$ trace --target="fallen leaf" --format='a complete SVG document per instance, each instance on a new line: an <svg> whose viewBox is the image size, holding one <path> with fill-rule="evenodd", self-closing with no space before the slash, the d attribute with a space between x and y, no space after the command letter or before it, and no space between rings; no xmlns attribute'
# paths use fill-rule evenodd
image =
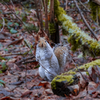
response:
<svg viewBox="0 0 100 100"><path fill-rule="evenodd" d="M20 44L23 40L23 37L22 39L16 40L12 42L9 44L8 43L8 47L10 45Z"/></svg>
<svg viewBox="0 0 100 100"><path fill-rule="evenodd" d="M21 96L22 98L25 97L29 96L32 92L31 90L24 92Z"/></svg>
<svg viewBox="0 0 100 100"><path fill-rule="evenodd" d="M53 94L52 90L50 89L46 89L45 91L48 95Z"/></svg>
<svg viewBox="0 0 100 100"><path fill-rule="evenodd" d="M42 81L37 85L39 86L43 86L41 87L47 88L47 85L50 83L46 81Z"/></svg>

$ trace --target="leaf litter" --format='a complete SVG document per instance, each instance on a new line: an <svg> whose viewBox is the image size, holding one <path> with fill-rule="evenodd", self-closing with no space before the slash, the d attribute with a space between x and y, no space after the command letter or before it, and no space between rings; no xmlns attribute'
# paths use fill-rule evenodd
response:
<svg viewBox="0 0 100 100"><path fill-rule="evenodd" d="M8 23L6 27L4 27L4 29L2 33L0 35L0 71L2 71L2 73L0 75L0 100L67 100L71 99L70 100L72 99L67 97L61 97L53 94L51 87L51 83L43 80L39 75L38 72L38 64L37 62L33 62L24 64L21 63L24 62L25 62L24 58L32 56L33 54L34 49L32 48L28 48L30 47L34 44L31 44L35 41L33 36L27 32L23 31L24 30L23 25L19 22L16 21L16 18L13 14L13 17L15 21L13 23L12 16L6 15L5 15L8 19L11 19L9 23L9 20ZM97 65L94 69L92 66L90 73L90 77L92 81L93 82L89 82L88 89L88 93L91 95L87 95L86 92L86 90L84 90L77 96L75 96L71 97L76 100L80 99L89 100L100 100L98 99L92 99L95 98L100 98L100 67L99 69ZM27 19L26 17L27 22L34 24L36 26L38 26L38 24L36 16L36 11L32 9L30 14L28 11L29 16L28 14ZM75 59L76 64L81 65L94 59L90 58L86 58L84 61L81 54L80 58L76 57L78 56L77 52L73 54L73 56ZM1 9L6 13L11 13L9 9L4 5L0 3L0 9ZM75 67L73 63L71 62L70 62L66 65L66 69L65 70L71 69ZM22 11L21 7L16 5L16 8L19 12L16 13L21 15ZM81 21L77 21L77 22L79 25L79 27L84 29L87 28L82 26L84 26ZM29 41L27 43L31 46L28 46L24 43L24 39L25 40ZM5 68L6 65L7 69L3 70L1 69ZM11 5L8 6L12 9L13 9ZM4 15L3 16L0 12L0 15L4 17ZM30 49L32 49L32 53L31 51ZM28 50L28 54L27 56L27 52ZM33 58L30 60L34 60ZM6 62L5 64L2 62ZM70 67L67 68L67 65L68 66Z"/></svg>

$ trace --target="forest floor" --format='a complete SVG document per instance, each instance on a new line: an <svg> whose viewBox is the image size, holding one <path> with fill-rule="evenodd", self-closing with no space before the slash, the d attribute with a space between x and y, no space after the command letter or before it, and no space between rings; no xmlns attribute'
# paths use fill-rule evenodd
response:
<svg viewBox="0 0 100 100"><path fill-rule="evenodd" d="M16 10L17 15L20 15L24 16L22 20L26 20L26 22L33 24L37 27L38 22L36 17L36 13L34 9L31 9L30 12L27 12L27 17L23 15L21 14L23 13L22 10L21 6L17 5L13 5L15 6L9 5L9 8L5 5L4 5L0 3L0 8L2 8L3 14L1 13L0 14L0 30L1 28L0 35L0 74L0 100L71 100L71 98L56 96L58 95L54 95L52 91L50 82L45 81L40 77L38 73L38 69L39 65L38 62L30 62L35 60L34 55L34 48L30 48L35 42L35 40L33 36L24 30L26 29L23 28L23 24L20 23L14 14L13 15L9 14L12 12L8 8L13 9L13 11ZM84 64L88 62L90 62L94 60L92 57L89 57L83 58L80 51L76 51L78 52L72 52L72 57L75 58L75 63L79 66ZM79 14L77 13L70 13L70 12L67 14L74 18L74 20L81 29L88 32L89 31L85 25L84 24ZM79 100L81 99L88 100L95 100L92 98L86 94L86 90L83 90L77 97L73 97L73 99ZM65 71L67 71L75 67L75 65L71 62L69 62L66 66ZM62 38L61 42L65 42L66 36L62 36L62 33L60 33ZM95 24L90 25L93 27L98 26ZM6 19L4 25L4 20L3 22L4 17ZM97 100L100 100L98 99L94 99ZM3 13L8 13L6 14ZM64 40L62 39L65 38Z"/></svg>

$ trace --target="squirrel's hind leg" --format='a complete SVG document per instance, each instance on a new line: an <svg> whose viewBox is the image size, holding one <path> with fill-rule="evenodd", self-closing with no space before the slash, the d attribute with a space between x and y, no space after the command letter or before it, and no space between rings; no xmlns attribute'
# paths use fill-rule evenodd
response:
<svg viewBox="0 0 100 100"><path fill-rule="evenodd" d="M45 72L44 68L40 65L39 70L39 74L43 79L47 76L45 76Z"/></svg>
<svg viewBox="0 0 100 100"><path fill-rule="evenodd" d="M48 81L52 81L53 79L53 78L58 74L52 71L47 72L45 69L45 74L48 80Z"/></svg>
<svg viewBox="0 0 100 100"><path fill-rule="evenodd" d="M40 64L39 70L39 74L43 80L44 79L46 81L48 81L48 79L45 74L45 70Z"/></svg>

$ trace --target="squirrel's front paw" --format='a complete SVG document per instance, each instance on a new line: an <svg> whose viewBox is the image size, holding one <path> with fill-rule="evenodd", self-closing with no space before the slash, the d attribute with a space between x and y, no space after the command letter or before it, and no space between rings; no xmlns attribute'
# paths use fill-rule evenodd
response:
<svg viewBox="0 0 100 100"><path fill-rule="evenodd" d="M39 70L39 74L41 77L41 78L45 79L46 75L45 77L45 72L44 68L40 65Z"/></svg>
<svg viewBox="0 0 100 100"><path fill-rule="evenodd" d="M39 59L44 60L45 60L45 57L42 57Z"/></svg>

